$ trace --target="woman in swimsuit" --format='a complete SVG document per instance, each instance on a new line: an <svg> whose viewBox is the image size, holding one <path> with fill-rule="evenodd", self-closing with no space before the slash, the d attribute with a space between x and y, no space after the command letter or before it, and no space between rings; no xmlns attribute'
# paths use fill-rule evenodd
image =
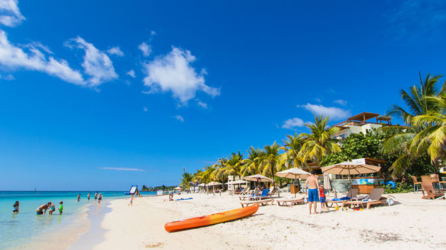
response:
<svg viewBox="0 0 446 250"><path fill-rule="evenodd" d="M45 212L46 214L46 212L51 204L51 202L47 202L49 203L42 205L36 209L36 214L39 215L43 215Z"/></svg>
<svg viewBox="0 0 446 250"><path fill-rule="evenodd" d="M13 213L18 213L19 211L19 201L16 201L14 205L13 206Z"/></svg>
<svg viewBox="0 0 446 250"><path fill-rule="evenodd" d="M101 193L99 193L98 201L99 205L103 197Z"/></svg>

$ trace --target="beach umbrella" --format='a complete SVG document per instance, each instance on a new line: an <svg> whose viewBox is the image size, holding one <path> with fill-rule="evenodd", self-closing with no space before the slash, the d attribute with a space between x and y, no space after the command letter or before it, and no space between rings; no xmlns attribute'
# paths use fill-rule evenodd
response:
<svg viewBox="0 0 446 250"><path fill-rule="evenodd" d="M351 187L351 180L350 175L357 175L364 174L375 173L380 171L381 167L377 166L359 163L347 162L345 162L325 167L320 168L322 172L340 175L349 175L350 185Z"/></svg>
<svg viewBox="0 0 446 250"><path fill-rule="evenodd" d="M290 169L276 173L276 176L293 179L296 181L294 181L295 183L298 178L307 178L311 175L310 173L298 168L292 168ZM296 194L295 192L295 196L296 198Z"/></svg>
<svg viewBox="0 0 446 250"><path fill-rule="evenodd" d="M329 190L331 190L332 187L331 186L329 175L326 173L324 173L324 189Z"/></svg>
<svg viewBox="0 0 446 250"><path fill-rule="evenodd" d="M222 185L222 183L216 182L211 182L206 185L211 186L217 186Z"/></svg>
<svg viewBox="0 0 446 250"><path fill-rule="evenodd" d="M174 189L178 190L181 190L181 187L177 187Z"/></svg>
<svg viewBox="0 0 446 250"><path fill-rule="evenodd" d="M273 182L273 180L272 179L259 174L255 175L249 176L242 178L245 180L249 181L266 182Z"/></svg>

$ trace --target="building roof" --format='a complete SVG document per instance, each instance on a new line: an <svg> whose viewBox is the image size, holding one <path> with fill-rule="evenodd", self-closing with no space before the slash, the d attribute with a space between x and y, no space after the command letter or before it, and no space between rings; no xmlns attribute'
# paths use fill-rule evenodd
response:
<svg viewBox="0 0 446 250"><path fill-rule="evenodd" d="M361 113L357 115L353 116L347 119L350 120L365 121L379 116L379 114L373 113L364 112L362 113Z"/></svg>

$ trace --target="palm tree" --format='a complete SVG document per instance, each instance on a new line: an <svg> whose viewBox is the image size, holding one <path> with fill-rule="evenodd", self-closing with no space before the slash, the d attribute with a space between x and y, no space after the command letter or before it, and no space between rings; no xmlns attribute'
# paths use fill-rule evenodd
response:
<svg viewBox="0 0 446 250"><path fill-rule="evenodd" d="M283 140L284 144L285 145L279 149L284 150L284 153L282 154L280 163L285 165L288 166L290 162L291 163L292 163L294 167L298 168L302 168L306 165L307 165L305 161L303 161L302 157L299 153L302 148L302 147L305 142L306 141L300 137L302 136L297 136L297 133L295 133L294 137L291 135L287 135L288 140Z"/></svg>
<svg viewBox="0 0 446 250"><path fill-rule="evenodd" d="M431 110L435 109L434 103L425 97L432 96L436 96L440 93L443 93L445 90L445 83L439 92L436 86L437 83L442 76L442 75L433 76L431 77L428 73L423 83L421 75L419 72L420 82L420 87L414 86L410 87L409 93L402 89L400 91L402 100L403 100L410 111L407 111L399 105L393 104L388 113L390 115L401 118L407 125L411 124L411 121L414 116L426 114Z"/></svg>
<svg viewBox="0 0 446 250"><path fill-rule="evenodd" d="M414 138L413 138L410 151L418 155L426 151L430 157L431 161L436 165L437 160L445 156L446 150L445 146L446 138L446 93L442 93L438 96L434 97L429 96L425 98L432 102L437 109L429 111L427 114L419 115L415 116L412 120L412 125L419 128L422 128Z"/></svg>
<svg viewBox="0 0 446 250"><path fill-rule="evenodd" d="M384 127L379 130L391 135L385 141L381 150L385 153L395 153L399 155L390 168L395 177L405 172L406 169L410 168L420 155L422 147L426 153L426 143L421 143L420 138L425 136L427 131L419 134L430 126L425 121L424 116L430 113L439 111L439 103L437 99L430 99L439 95L444 95L445 89L445 83L439 92L437 89L437 84L442 75L434 76L427 75L423 83L420 73L420 87L414 86L411 87L409 93L402 89L401 94L402 98L409 110L408 112L403 108L397 105L393 105L388 114L402 119L407 124L411 127L399 127L401 126ZM420 122L420 116L423 121ZM419 120L416 122L413 120ZM436 157L434 153L434 158Z"/></svg>
<svg viewBox="0 0 446 250"><path fill-rule="evenodd" d="M263 175L268 176L272 178L274 178L275 173L282 170L283 164L280 164L280 153L279 153L281 146L275 142L271 145L268 145L264 146L264 153L262 157L261 156L262 161Z"/></svg>
<svg viewBox="0 0 446 250"><path fill-rule="evenodd" d="M186 188L190 188L190 182L192 182L194 177L189 173L186 172L182 174L182 177L180 185L181 186Z"/></svg>
<svg viewBox="0 0 446 250"><path fill-rule="evenodd" d="M322 160L323 156L327 155L331 153L336 153L342 151L337 143L339 140L330 138L330 135L338 132L340 128L336 127L329 127L328 125L329 117L323 117L323 114L319 117L315 116L315 124L305 124L305 126L309 128L311 132L310 134L305 133L301 134L302 138L305 142L302 147L299 153L301 155L303 162L310 161L314 162L319 165Z"/></svg>
<svg viewBox="0 0 446 250"><path fill-rule="evenodd" d="M262 158L264 154L264 152L251 146L249 150L247 151L249 155L248 159L243 160L244 165L242 166L241 173L242 176L254 174L260 174L261 172L261 166Z"/></svg>
<svg viewBox="0 0 446 250"><path fill-rule="evenodd" d="M232 153L225 163L224 173L227 175L231 175L240 177L241 175L241 170L243 165L244 165L243 161L243 157L244 155L240 153L240 151L236 154L237 153Z"/></svg>
<svg viewBox="0 0 446 250"><path fill-rule="evenodd" d="M204 169L204 171L200 172L199 177L201 181L205 184L205 188L208 194L207 185L208 183L212 181L214 177L214 173L215 169L211 166L205 166Z"/></svg>

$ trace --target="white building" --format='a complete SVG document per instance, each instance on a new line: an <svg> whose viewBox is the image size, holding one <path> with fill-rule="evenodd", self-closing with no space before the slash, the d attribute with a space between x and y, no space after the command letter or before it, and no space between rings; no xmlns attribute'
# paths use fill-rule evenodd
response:
<svg viewBox="0 0 446 250"><path fill-rule="evenodd" d="M361 132L366 135L368 129L369 130L375 128L379 128L385 126L390 126L391 124L390 122L391 118L386 116L380 116L379 114L364 112L363 113L353 116L342 122L337 124L333 125L333 127L337 127L340 129L338 133L330 135L331 138L341 139L345 139L347 137L351 134L358 134ZM377 120L370 120L375 118Z"/></svg>

